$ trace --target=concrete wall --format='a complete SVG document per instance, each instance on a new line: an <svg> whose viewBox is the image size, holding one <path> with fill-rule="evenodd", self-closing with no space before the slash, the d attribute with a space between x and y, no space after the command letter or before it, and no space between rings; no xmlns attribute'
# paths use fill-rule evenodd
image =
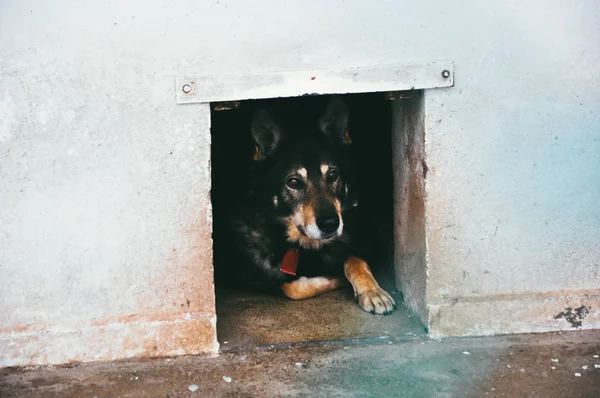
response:
<svg viewBox="0 0 600 398"><path fill-rule="evenodd" d="M573 325L560 315L567 308L581 308L589 313L582 323L583 328L600 327L600 33L599 2L529 2L525 5L504 1L465 13L450 27L452 43L444 53L458 63L454 89L428 92L426 96L426 155L428 164L426 221L428 246L430 327L434 335L509 333L571 329Z"/></svg>
<svg viewBox="0 0 600 398"><path fill-rule="evenodd" d="M76 360L101 360L143 355L149 356L216 351L212 264L209 154L210 156L209 106L176 107L173 92L173 74L180 59L164 65L168 42L157 43L153 20L163 20L162 8L145 7L145 14L127 6L97 2L62 2L14 1L0 4L0 256L0 365L20 365L32 363L58 363Z"/></svg>
<svg viewBox="0 0 600 398"><path fill-rule="evenodd" d="M396 272L396 286L402 290L404 301L416 314L424 325L429 325L429 311L427 291L428 282L427 245L425 222L425 202L426 198L425 181L428 170L425 155L425 124L424 91L411 92L409 98L398 99L391 102L392 112L392 154L394 189L394 264Z"/></svg>
<svg viewBox="0 0 600 398"><path fill-rule="evenodd" d="M211 262L209 182L209 117L207 105L175 106L173 80L183 76L452 60L456 66L455 88L427 91L424 98L425 148L429 171L426 182L426 232L428 252L426 321L435 335L545 330L572 327L564 318L552 319L566 305L590 307L583 327L600 326L600 175L600 34L598 1L475 1L450 2L377 1L180 1L172 3L135 0L126 2L4 0L0 6L0 271L4 281L0 294L0 365L62 362L216 350Z"/></svg>

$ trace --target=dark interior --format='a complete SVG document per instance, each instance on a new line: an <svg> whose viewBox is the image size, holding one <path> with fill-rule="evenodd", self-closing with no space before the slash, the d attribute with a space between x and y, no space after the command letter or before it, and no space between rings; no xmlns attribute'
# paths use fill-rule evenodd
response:
<svg viewBox="0 0 600 398"><path fill-rule="evenodd" d="M218 336L223 348L244 345L257 345L372 337L383 335L401 335L423 333L423 329L406 308L400 307L391 317L374 316L365 312L354 302L351 288L326 294L305 301L292 301L287 298L234 290L223 286L222 282L216 277L217 319ZM349 130L352 140L352 160L359 188L360 240L365 245L361 255L370 265L380 285L394 296L397 303L401 303L401 295L395 287L393 256L393 185L391 141L392 127L390 96L381 93L343 95L349 110ZM212 104L211 114L212 154L212 200L215 231L218 231L219 222L224 218L246 183L242 175L252 161L254 147L251 140L250 125L254 110L261 106L281 113L296 112L317 117L323 113L329 100L329 96L306 96L302 97L246 101ZM224 243L225 238L216 232L213 237L215 246ZM299 320L303 325L310 324L311 328L298 330ZM216 255L215 264L223 265Z"/></svg>

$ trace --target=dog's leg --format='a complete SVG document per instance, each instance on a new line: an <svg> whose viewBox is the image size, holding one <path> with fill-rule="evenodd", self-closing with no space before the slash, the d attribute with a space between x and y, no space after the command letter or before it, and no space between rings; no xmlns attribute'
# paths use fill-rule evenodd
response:
<svg viewBox="0 0 600 398"><path fill-rule="evenodd" d="M309 278L305 277L301 277L293 282L285 283L282 286L283 293L289 298L295 300L300 300L314 297L320 294L334 290L343 286L347 283L343 278L335 277L313 277Z"/></svg>
<svg viewBox="0 0 600 398"><path fill-rule="evenodd" d="M375 314L380 314L389 315L396 307L394 299L385 291L381 288L373 276L367 263L363 260L354 256L349 256L344 265L345 273L348 280L352 285L360 306L366 311Z"/></svg>

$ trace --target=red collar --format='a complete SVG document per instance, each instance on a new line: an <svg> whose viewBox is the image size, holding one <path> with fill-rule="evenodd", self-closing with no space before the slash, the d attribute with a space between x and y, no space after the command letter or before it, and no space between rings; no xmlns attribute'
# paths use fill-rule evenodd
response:
<svg viewBox="0 0 600 398"><path fill-rule="evenodd" d="M289 248L286 252L283 258L281 265L280 271L287 274L292 275L296 275L297 268L299 261L299 248Z"/></svg>

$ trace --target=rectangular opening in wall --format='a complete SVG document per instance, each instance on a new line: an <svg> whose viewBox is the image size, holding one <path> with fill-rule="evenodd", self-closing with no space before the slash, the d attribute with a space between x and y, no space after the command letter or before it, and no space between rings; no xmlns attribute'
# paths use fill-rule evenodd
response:
<svg viewBox="0 0 600 398"><path fill-rule="evenodd" d="M409 300L425 295L424 281L419 285L424 269L424 223L422 185L424 179L421 135L412 132L419 129L422 91L413 90L407 92L352 94L333 97L328 95L211 103L213 236L217 309L217 332L222 349L250 346L364 338L377 338L383 341L425 334L420 318L404 305L401 288L409 286ZM309 262L313 253L332 243L338 237L350 240L350 254L367 262L380 286L394 298L398 308L389 316L374 315L361 308L350 285L306 299L292 301L278 283L258 283L265 276L288 283L294 279L280 270L291 248L297 249L292 272L309 277L320 277L320 269ZM326 229L332 229L330 242L310 246L315 234L323 241ZM323 276L333 276L328 264L323 270ZM329 215L338 213L342 213L337 222ZM338 266L343 277L343 261ZM331 228L325 225L329 222L336 224ZM306 242L304 247L293 242ZM285 140L292 135L296 140Z"/></svg>

